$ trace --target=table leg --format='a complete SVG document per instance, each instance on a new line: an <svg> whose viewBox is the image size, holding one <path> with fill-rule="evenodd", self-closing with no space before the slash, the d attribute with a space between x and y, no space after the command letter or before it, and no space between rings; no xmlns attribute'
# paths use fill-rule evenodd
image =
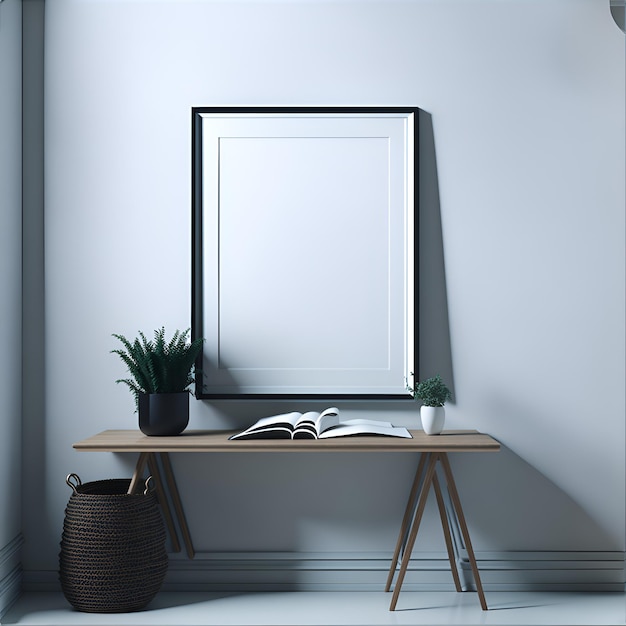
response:
<svg viewBox="0 0 626 626"><path fill-rule="evenodd" d="M143 472L149 457L149 453L143 452L139 454L139 455L134 472L132 476L128 490L127 494L133 494L137 488L139 482L143 477Z"/></svg>
<svg viewBox="0 0 626 626"><path fill-rule="evenodd" d="M420 492L418 503L405 552L403 555L402 562L396 585L394 590L390 607L390 611L394 611L411 555L425 506L428 494L435 472L436 464L439 457L439 453L432 453L429 460L423 485Z"/></svg>
<svg viewBox="0 0 626 626"><path fill-rule="evenodd" d="M181 551L181 547L173 520L163 480L155 453L149 453L148 466L150 473L154 479L158 500L161 506L172 544L172 550L177 553Z"/></svg>
<svg viewBox="0 0 626 626"><path fill-rule="evenodd" d="M193 545L180 498L168 453L162 451L160 454L169 490L178 520L186 550L189 558L193 559L195 555L195 551Z"/></svg>
<svg viewBox="0 0 626 626"><path fill-rule="evenodd" d="M464 515L460 500L453 476L450 464L446 453L441 453L440 456L444 470L449 493L453 504L467 551L476 586L476 589L480 600L481 608L486 611L488 609L483 590L479 572Z"/></svg>
<svg viewBox="0 0 626 626"><path fill-rule="evenodd" d="M433 484L437 501L443 531L450 564L456 590L458 592L462 591L457 565L455 553L453 547L452 539L448 521L447 514L438 478L436 472L433 478Z"/></svg>
<svg viewBox="0 0 626 626"><path fill-rule="evenodd" d="M406 537L414 511L415 503L419 488L426 459L427 454L421 454L405 511L397 541L385 588L386 593L390 590L397 565L400 553L406 542Z"/></svg>
<svg viewBox="0 0 626 626"><path fill-rule="evenodd" d="M128 490L129 494L135 493L143 476L147 464L154 480L157 491L157 496L160 503L172 542L172 548L174 552L180 552L180 544L173 520L168 500L166 486L159 468L156 453L140 453ZM161 457L169 491L177 516L189 558L193 558L195 554L183 510L170 462L167 453L161 453Z"/></svg>

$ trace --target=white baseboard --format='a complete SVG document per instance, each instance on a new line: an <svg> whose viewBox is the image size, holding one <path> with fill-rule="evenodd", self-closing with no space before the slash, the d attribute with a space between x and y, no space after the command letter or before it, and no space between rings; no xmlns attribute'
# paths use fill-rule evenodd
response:
<svg viewBox="0 0 626 626"><path fill-rule="evenodd" d="M385 553L212 553L198 555L192 562L178 556L172 557L165 585L172 590L180 590L191 585L194 589L231 590L315 590L370 591L384 589L392 555ZM504 552L477 554L477 561L484 589L515 591L521 590L624 591L624 552ZM454 587L447 553L422 553L411 558L402 589L418 591L424 590L453 591ZM468 590L475 589L468 559L462 557L458 561L463 587Z"/></svg>
<svg viewBox="0 0 626 626"><path fill-rule="evenodd" d="M182 553L171 556L163 591L380 591L384 589L391 558L391 553L311 553L222 552L218 553L200 553L191 561ZM624 552L574 552L493 552L476 554L484 591L624 591ZM454 586L446 553L422 553L412 557L402 590L454 591ZM58 572L24 571L23 586L26 591L53 591L59 589ZM459 566L464 587L470 591L474 587L469 563L461 556Z"/></svg>
<svg viewBox="0 0 626 626"><path fill-rule="evenodd" d="M0 619L16 601L21 593L22 581L22 574L20 562L21 547L24 541L21 534L0 549Z"/></svg>

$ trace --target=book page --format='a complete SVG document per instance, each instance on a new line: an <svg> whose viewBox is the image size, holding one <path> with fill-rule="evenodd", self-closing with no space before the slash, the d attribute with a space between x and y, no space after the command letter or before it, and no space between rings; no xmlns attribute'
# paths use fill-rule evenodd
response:
<svg viewBox="0 0 626 626"><path fill-rule="evenodd" d="M303 416L298 412L292 412L283 414L261 418L248 430L264 429L271 426L286 425L290 426L293 429L301 418Z"/></svg>
<svg viewBox="0 0 626 626"><path fill-rule="evenodd" d="M316 422L320 415L318 412L308 411L309 412L302 413L296 422L294 426L298 427L304 424L309 424L315 426Z"/></svg>
<svg viewBox="0 0 626 626"><path fill-rule="evenodd" d="M318 417L316 421L316 428L318 435L322 433L330 428L337 426L340 422L339 411L336 407L329 407L321 413Z"/></svg>
<svg viewBox="0 0 626 626"><path fill-rule="evenodd" d="M413 438L405 427L398 427L388 426L384 423L374 423L372 424L350 424L346 423L330 429L319 435L318 439L337 437L364 435L373 435L388 436L406 438Z"/></svg>
<svg viewBox="0 0 626 626"><path fill-rule="evenodd" d="M319 417L319 413L310 411L302 414L298 419L294 427L293 436L294 439L306 438L309 439L316 439L318 434L316 426L316 422Z"/></svg>
<svg viewBox="0 0 626 626"><path fill-rule="evenodd" d="M251 436L260 436L261 433L268 433L277 432L276 437L282 437L281 433L287 433L290 438L297 422L301 418L301 413L297 412L289 412L291 413L282 414L261 418L254 424L240 433L231 437L230 440L244 438Z"/></svg>
<svg viewBox="0 0 626 626"><path fill-rule="evenodd" d="M337 423L329 425L324 431L325 432L346 426L360 426L364 432L370 427L377 428L375 427L394 428L391 422L382 421L360 418L355 418L353 419L338 421ZM331 435L327 435L329 438Z"/></svg>

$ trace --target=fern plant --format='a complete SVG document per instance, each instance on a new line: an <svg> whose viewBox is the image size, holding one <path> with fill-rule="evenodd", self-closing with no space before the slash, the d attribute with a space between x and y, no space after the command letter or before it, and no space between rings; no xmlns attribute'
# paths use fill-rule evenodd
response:
<svg viewBox="0 0 626 626"><path fill-rule="evenodd" d="M424 406L437 407L444 406L445 402L451 399L452 395L450 390L442 380L439 374L416 384L414 389L407 385L407 389L415 399L421 400Z"/></svg>
<svg viewBox="0 0 626 626"><path fill-rule="evenodd" d="M130 374L129 378L115 380L116 382L126 384L133 394L138 408L139 394L172 393L187 391L194 381L193 372L196 359L202 349L203 339L198 338L191 342L187 341L190 329L181 332L177 330L168 342L165 337L165 328L163 327L154 331L154 340L148 340L143 332L139 331L137 338L132 342L122 335L112 334L122 343L123 347L111 351L119 356L126 365Z"/></svg>

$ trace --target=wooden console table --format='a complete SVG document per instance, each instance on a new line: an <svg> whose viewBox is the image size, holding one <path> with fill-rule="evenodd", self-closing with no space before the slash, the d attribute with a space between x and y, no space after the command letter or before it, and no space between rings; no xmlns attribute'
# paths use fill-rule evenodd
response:
<svg viewBox="0 0 626 626"><path fill-rule="evenodd" d="M404 452L419 453L420 457L399 533L388 576L385 591L390 591L397 566L401 563L389 610L395 609L425 507L428 494L432 486L435 493L449 559L456 590L462 591L452 540L448 512L456 517L467 552L482 610L488 610L473 549L461 503L448 458L448 452L497 452L501 445L490 436L476 431L448 431L436 436L429 436L420 430L411 430L412 439L366 436L317 440L227 440L234 431L187 431L176 437L148 437L135 430L107 430L73 445L79 451L133 452L139 454L128 492L135 492L147 466L153 480L171 538L174 551L181 551L173 517L175 513L189 559L194 557L193 546L168 453L201 452L205 453L286 452ZM438 465L442 469L452 505L452 511L446 510L437 470ZM173 513L168 500L168 493L172 503Z"/></svg>

